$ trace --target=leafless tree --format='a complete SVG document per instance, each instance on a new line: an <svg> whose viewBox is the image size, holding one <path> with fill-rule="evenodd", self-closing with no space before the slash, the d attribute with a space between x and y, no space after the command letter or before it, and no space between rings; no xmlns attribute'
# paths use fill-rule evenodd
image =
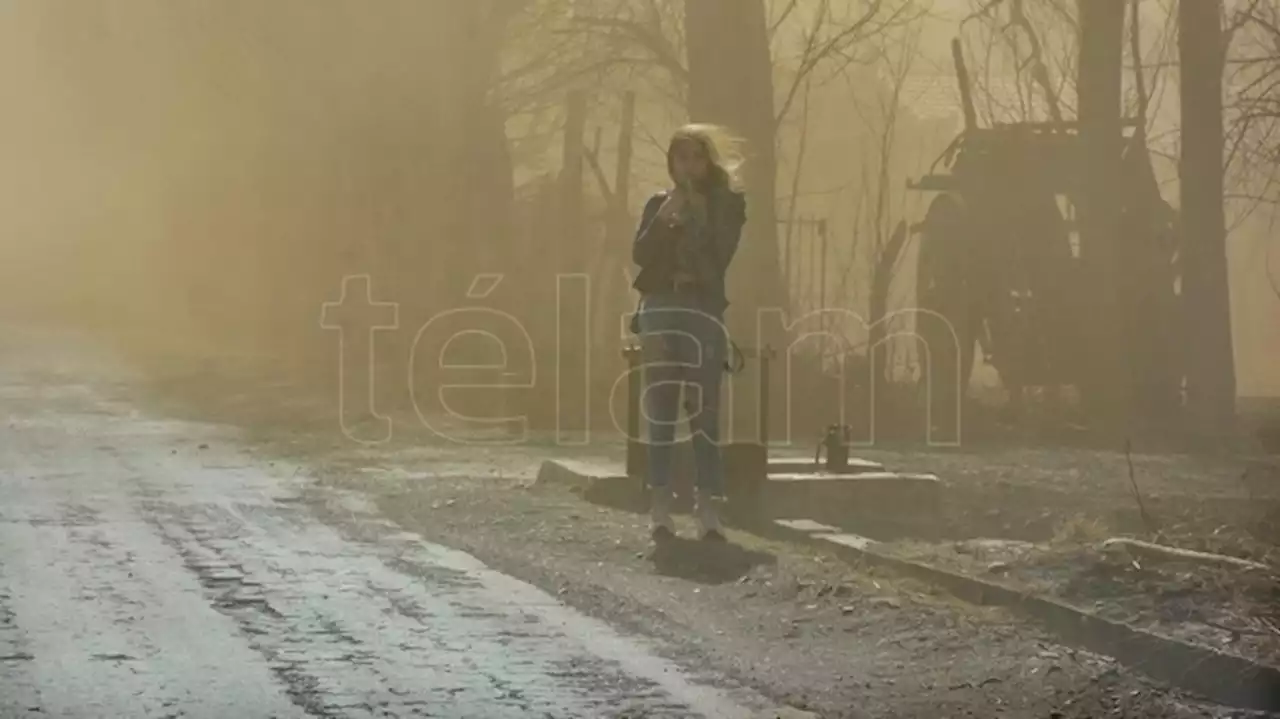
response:
<svg viewBox="0 0 1280 719"><path fill-rule="evenodd" d="M1223 160L1226 140L1223 99L1224 69L1228 44L1224 2L1207 0L1195 3L1181 2L1178 8L1181 79L1181 147L1180 160L1184 295L1189 330L1198 338L1195 349L1188 354L1188 402L1199 424L1206 430L1230 427L1235 417L1236 378L1234 364L1227 263Z"/></svg>
<svg viewBox="0 0 1280 719"><path fill-rule="evenodd" d="M1225 22L1227 50L1222 59L1228 93L1226 165L1230 174L1229 197L1238 208L1237 215L1243 215L1261 203L1274 203L1280 200L1276 185L1280 163L1280 27L1280 3L1275 0L1249 0L1243 5L1238 4Z"/></svg>
<svg viewBox="0 0 1280 719"><path fill-rule="evenodd" d="M1224 59L1225 83L1228 89L1226 110L1227 142L1226 163L1228 174L1227 199L1234 212L1235 224L1241 223L1260 207L1266 206L1271 216L1280 202L1280 56L1280 3L1276 0L1239 0L1224 7L1227 49ZM1272 228L1268 228L1269 236L1263 239L1266 277L1273 293L1280 299L1280 245Z"/></svg>
<svg viewBox="0 0 1280 719"><path fill-rule="evenodd" d="M867 148L875 161L864 165L860 185L864 190L860 199L857 231L860 237L869 240L869 273L868 320L872 325L868 356L877 372L877 380L892 377L890 348L884 344L889 330L884 321L890 306L890 288L908 254L906 250L911 236L905 217L911 214L903 190L906 178L899 176L900 159L905 111L903 91L919 56L920 35L918 26L909 27L903 32L882 36L875 65L882 87L859 107L858 115L867 128L871 147ZM842 282L848 279L848 269Z"/></svg>
<svg viewBox="0 0 1280 719"><path fill-rule="evenodd" d="M759 0L765 7L767 37L776 74L780 77L774 124L781 124L793 111L806 82L824 83L838 77L846 66L868 59L858 49L868 40L922 17L928 6L927 0L858 0L854 2L834 2L830 0ZM589 64L592 69L657 69L668 87L667 96L681 106L687 106L689 86L685 0L539 0L545 2L570 2L573 6L572 21L589 33L592 46L606 51L592 56Z"/></svg>
<svg viewBox="0 0 1280 719"><path fill-rule="evenodd" d="M806 4L798 0L785 0L771 15L770 32L775 64L785 77L776 112L775 124L780 125L791 113L801 90L809 83L819 85L844 76L849 66L877 62L883 54L882 39L893 36L895 30L916 25L928 11L931 3L911 0L864 0L860 3L834 2L830 0L812 0ZM807 18L798 17L797 9L802 9Z"/></svg>
<svg viewBox="0 0 1280 719"><path fill-rule="evenodd" d="M750 277L753 298L765 307L778 305L786 295L778 264L776 224L774 219L780 127L792 116L804 88L829 81L850 64L866 61L862 46L866 41L919 15L922 4L916 0L861 0L852 3L823 0L754 0L744 8L742 1L600 0L577 3L576 20L612 50L609 69L625 71L627 80L642 78L653 86L669 88L664 94L694 119L727 124L747 139L751 166L748 176L748 193L753 211L745 250L734 270L739 277ZM754 316L754 307L742 306L742 317Z"/></svg>

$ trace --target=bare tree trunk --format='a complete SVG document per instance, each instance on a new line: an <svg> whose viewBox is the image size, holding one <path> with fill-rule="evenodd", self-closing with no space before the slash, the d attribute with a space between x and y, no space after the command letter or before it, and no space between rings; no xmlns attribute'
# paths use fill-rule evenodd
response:
<svg viewBox="0 0 1280 719"><path fill-rule="evenodd" d="M570 92L566 102L566 118L563 136L562 166L560 176L561 191L560 216L562 227L559 247L562 254L559 270L566 272L585 272L589 265L589 256L586 246L584 168L584 148L587 113L587 95L582 89Z"/></svg>
<svg viewBox="0 0 1280 719"><path fill-rule="evenodd" d="M555 378L556 429L579 429L587 412L590 391L581 380L589 374L591 307L571 300L562 306L560 302L555 303L555 331L549 336L535 337L535 342L554 342L554 352L540 350L538 354L544 360L552 359L552 365L538 371L542 376ZM563 134L562 163L559 179L559 273L575 274L588 272L590 268L585 221L584 154L585 130L588 111L587 96L584 90L572 90L567 97ZM545 277L534 281L554 283L557 278ZM558 290L549 287L556 297L560 298ZM549 351L553 346L538 344Z"/></svg>
<svg viewBox="0 0 1280 719"><path fill-rule="evenodd" d="M442 175L456 180L445 189L443 205L446 225L440 235L442 240L430 243L436 266L444 272L439 286L447 288L445 303L457 304L469 286L474 273L502 272L499 261L511 253L500 250L510 242L514 195L512 171L502 110L493 103L489 91L499 70L501 52L509 23L524 4L523 0L495 0L473 3L451 3L446 0L435 0L445 21L430 30L433 39L444 46L430 52L439 64L434 70L446 88L440 104L444 119L445 159ZM463 259L445 259L451 254Z"/></svg>
<svg viewBox="0 0 1280 719"><path fill-rule="evenodd" d="M686 53L689 72L688 109L692 121L717 123L732 129L746 141L745 183L748 219L742 242L728 277L728 290L731 303L727 323L734 338L743 345L771 346L785 352L787 334L780 322L768 320L782 316L774 311L786 307L786 293L781 275L777 233L775 119L773 72L764 0L685 0ZM738 440L757 425L761 407L750 372L742 380L732 383L730 391L731 423L724 433L727 440ZM774 371L769 383L773 396L786 389L777 379L785 373ZM772 407L785 408L785 402L773 402ZM773 420L783 415L772 411Z"/></svg>
<svg viewBox="0 0 1280 719"><path fill-rule="evenodd" d="M1201 431L1222 431L1234 423L1236 386L1227 264L1224 198L1224 160L1223 73L1225 54L1221 0L1183 0L1179 6L1179 46L1181 73L1182 152L1180 162L1181 204L1185 251L1183 295L1188 339L1194 338L1188 362L1188 398L1193 420Z"/></svg>
<svg viewBox="0 0 1280 719"><path fill-rule="evenodd" d="M610 211L610 226L612 231L616 233L616 240L626 240L630 229L629 207L630 209L630 184L632 169L633 143L636 109L636 95L634 91L628 91L624 96L621 125L619 129L616 171L613 192L614 203ZM626 243L620 241L615 245L611 242L610 246L624 247Z"/></svg>
<svg viewBox="0 0 1280 719"><path fill-rule="evenodd" d="M758 309L785 307L777 243L776 192L776 168L772 66L763 0L686 0L685 5L689 85L688 108L691 121L719 123L742 135L747 144L746 187L748 199L748 222L739 254L730 273L731 311L730 327L741 337L754 337ZM781 343L781 327L767 328L761 342Z"/></svg>
<svg viewBox="0 0 1280 719"><path fill-rule="evenodd" d="M1094 320L1081 339L1095 347L1089 354L1095 361L1086 374L1085 395L1093 419L1108 433L1123 433L1130 414L1131 386L1127 369L1129 354L1123 331L1123 313L1118 310L1120 302L1117 243L1124 241L1119 232L1122 188L1119 184L1123 141L1121 114L1125 4L1116 0L1079 0L1080 52L1078 75L1079 117L1083 167L1079 209L1082 259L1092 287L1088 316Z"/></svg>

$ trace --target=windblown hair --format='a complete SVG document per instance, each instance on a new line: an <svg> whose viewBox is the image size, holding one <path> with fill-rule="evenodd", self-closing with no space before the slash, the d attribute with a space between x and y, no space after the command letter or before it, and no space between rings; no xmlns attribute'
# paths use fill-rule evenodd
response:
<svg viewBox="0 0 1280 719"><path fill-rule="evenodd" d="M672 136L667 152L668 171L674 178L673 153L676 146L683 142L695 142L704 149L712 167L712 172L718 181L735 192L742 191L740 173L744 160L741 149L744 143L741 139L722 126L703 123L693 123L679 128Z"/></svg>

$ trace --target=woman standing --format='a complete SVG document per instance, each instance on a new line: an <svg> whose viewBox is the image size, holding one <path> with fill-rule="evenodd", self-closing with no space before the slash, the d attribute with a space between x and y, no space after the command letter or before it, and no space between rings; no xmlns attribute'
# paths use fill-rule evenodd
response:
<svg viewBox="0 0 1280 719"><path fill-rule="evenodd" d="M695 513L703 539L723 540L716 505L723 496L724 481L719 442L719 412L721 381L729 343L723 320L728 301L725 292L726 271L736 251L745 219L745 198L738 190L736 163L728 158L728 134L713 125L689 125L674 133L667 152L668 169L675 188L658 193L646 203L633 248L633 260L641 269L633 286L642 295L637 321L645 356L644 405L649 435L649 478L654 539L674 536L671 516L673 443L682 387L685 391L697 476Z"/></svg>

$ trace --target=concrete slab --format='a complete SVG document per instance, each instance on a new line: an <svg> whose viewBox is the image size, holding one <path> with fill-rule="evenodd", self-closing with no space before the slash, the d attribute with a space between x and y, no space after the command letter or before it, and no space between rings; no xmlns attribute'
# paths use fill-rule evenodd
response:
<svg viewBox="0 0 1280 719"><path fill-rule="evenodd" d="M871 472L860 474L790 473L767 476L761 492L761 503L768 517L807 517L828 525L839 527L857 526L872 534L893 536L907 531L929 536L938 531L938 514L944 485L935 475Z"/></svg>
<svg viewBox="0 0 1280 719"><path fill-rule="evenodd" d="M780 526L793 530L809 533L840 533L841 530L837 527L816 522L809 519L779 519L774 522Z"/></svg>
<svg viewBox="0 0 1280 719"><path fill-rule="evenodd" d="M767 462L767 449L758 443L744 442L731 442L721 445L721 453L727 472L731 473L763 475ZM696 470L692 442L687 439L675 442L671 445L672 457L672 468L677 484L691 481ZM628 450L634 454L629 465L635 474L640 475L647 472L648 460L648 447L644 442L632 443Z"/></svg>
<svg viewBox="0 0 1280 719"><path fill-rule="evenodd" d="M543 461L534 484L556 484L585 489L589 488L595 481L628 480L622 463L614 462L562 459Z"/></svg>
<svg viewBox="0 0 1280 719"><path fill-rule="evenodd" d="M742 473L727 467L728 513L742 521L771 521L776 518L811 517L822 523L816 526L804 525L794 530L815 533L838 533L852 522L877 537L879 532L923 531L936 526L936 514L942 485L935 476L881 472L841 475L790 473L764 478L762 482L753 483ZM627 477L622 463L573 459L556 459L543 462L534 484L554 484L568 487L589 501L631 511L645 511L650 500L643 477ZM674 512L685 513L692 509L692 488L677 482Z"/></svg>
<svg viewBox="0 0 1280 719"><path fill-rule="evenodd" d="M824 472L787 472L769 475L766 481L773 482L856 482L860 483L883 482L909 483L913 482L939 483L937 475L928 474L875 471L875 472L832 474Z"/></svg>
<svg viewBox="0 0 1280 719"><path fill-rule="evenodd" d="M860 550L866 550L875 546L879 543L874 540L860 535L846 533L840 534L824 535L819 537L821 540L835 543L847 547Z"/></svg>
<svg viewBox="0 0 1280 719"><path fill-rule="evenodd" d="M789 473L809 473L821 468L822 463L815 465L811 457L772 457L768 459L767 470L770 475ZM884 471L884 466L880 463L864 459L851 457L848 462L850 474L855 474Z"/></svg>

